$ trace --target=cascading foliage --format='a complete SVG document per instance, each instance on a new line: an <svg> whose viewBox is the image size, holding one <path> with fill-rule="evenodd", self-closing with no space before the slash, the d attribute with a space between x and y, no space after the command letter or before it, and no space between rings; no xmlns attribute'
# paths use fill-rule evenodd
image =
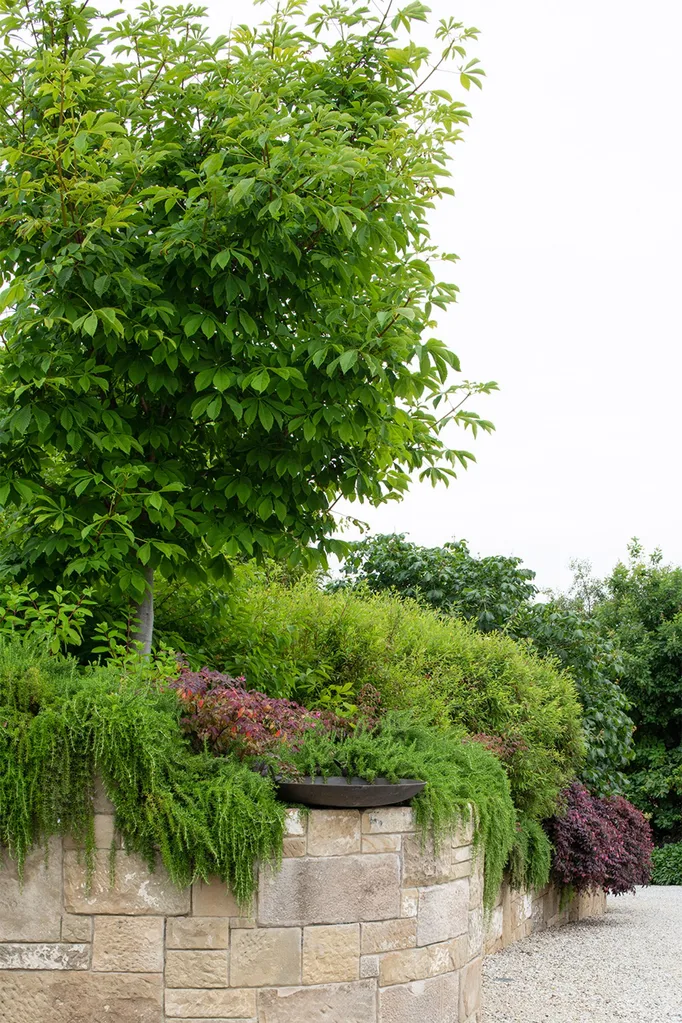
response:
<svg viewBox="0 0 682 1023"><path fill-rule="evenodd" d="M172 880L180 887L215 874L227 883L239 901L247 905L255 889L255 861L279 862L284 831L284 807L275 800L272 784L232 759L191 752L179 727L175 695L163 692L141 679L103 668L79 673L71 662L45 657L18 645L2 645L0 655L0 841L18 861L20 871L28 850L53 834L71 834L84 843L88 862L92 867L94 848L92 796L95 773L99 773L116 808L116 825L128 849L140 853L152 869L159 854Z"/></svg>

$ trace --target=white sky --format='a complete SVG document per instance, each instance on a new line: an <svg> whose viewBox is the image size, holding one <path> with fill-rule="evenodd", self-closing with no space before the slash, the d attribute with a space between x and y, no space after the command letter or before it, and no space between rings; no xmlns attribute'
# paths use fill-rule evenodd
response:
<svg viewBox="0 0 682 1023"><path fill-rule="evenodd" d="M537 572L540 586L563 587L569 582L568 558L587 557L602 575L624 554L628 538L637 534L648 547L661 546L667 560L681 562L679 437L681 412L680 279L682 268L682 143L680 136L682 5L678 0L563 0L430 0L435 18L450 15L482 29L481 39L470 51L480 58L488 76L482 94L473 89L469 101L475 117L453 162L457 197L442 204L434 221L434 238L462 258L454 274L461 291L460 303L441 321L440 333L460 357L465 378L498 380L502 391L471 406L496 423L497 433L471 443L479 461L447 489L417 484L403 503L359 511L376 532L407 532L412 540L429 545L464 537L479 554L516 554ZM262 20L268 7L252 8L248 0L205 0L217 33L233 22ZM458 80L444 75L441 86L453 89Z"/></svg>

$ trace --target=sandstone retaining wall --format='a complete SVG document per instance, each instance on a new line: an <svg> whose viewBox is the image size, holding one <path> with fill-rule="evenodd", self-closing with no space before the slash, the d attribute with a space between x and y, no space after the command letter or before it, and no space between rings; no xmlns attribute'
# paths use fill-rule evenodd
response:
<svg viewBox="0 0 682 1023"><path fill-rule="evenodd" d="M290 810L281 872L263 871L251 916L245 917L221 883L197 884L182 892L172 886L161 869L150 875L142 861L119 847L116 854L116 884L109 887L109 862L113 831L112 809L100 795L96 825L98 851L92 887L87 891L81 853L67 840L51 840L48 859L41 850L28 857L23 890L11 862L0 869L0 1020L4 1023L334 1023L480 1023L481 966L485 943L491 950L528 932L541 917L543 926L564 922L573 910L560 914L551 890L530 897L504 892L484 934L481 863L473 854L470 828L465 827L435 854L431 845L423 849L410 809L395 808L373 811L313 811L306 817Z"/></svg>

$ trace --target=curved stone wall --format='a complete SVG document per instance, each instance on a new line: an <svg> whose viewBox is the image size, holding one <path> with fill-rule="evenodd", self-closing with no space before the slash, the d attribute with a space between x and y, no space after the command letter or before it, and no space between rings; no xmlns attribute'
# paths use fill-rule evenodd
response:
<svg viewBox="0 0 682 1023"><path fill-rule="evenodd" d="M10 863L0 869L0 1019L18 1023L221 1023L478 1023L481 1019L481 969L484 944L501 947L497 922L508 937L532 929L533 906L547 895L503 897L484 934L480 859L474 859L470 829L465 828L435 853L432 846L423 847L409 809L395 808L373 811L312 811L307 817L290 810L281 872L263 870L252 916L244 917L221 883L197 884L182 893L172 886L161 869L151 875L140 860L119 848L116 855L116 884L110 888L109 864L113 830L112 808L101 799L96 820L97 859L92 888L87 891L81 854L69 841L52 840L47 863L41 850L28 859L23 890ZM504 924L506 899L508 920L523 915L515 928Z"/></svg>

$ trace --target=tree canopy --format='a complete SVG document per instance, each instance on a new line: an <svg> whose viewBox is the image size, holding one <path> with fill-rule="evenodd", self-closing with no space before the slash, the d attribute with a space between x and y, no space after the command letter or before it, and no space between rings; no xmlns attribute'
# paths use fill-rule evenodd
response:
<svg viewBox="0 0 682 1023"><path fill-rule="evenodd" d="M433 332L436 313L455 301L457 288L433 270L441 255L430 242L427 215L447 188L449 154L470 116L464 103L434 85L436 67L452 65L465 91L484 74L465 49L478 33L449 18L434 27L435 55L411 38L412 23L428 20L423 3L381 11L352 0L309 11L304 0L286 0L268 22L211 40L201 7L141 5L136 12L110 15L66 0L19 0L0 5L0 274L3 280L0 364L0 505L9 509L22 572L39 586L72 577L106 587L107 594L139 604L150 643L153 570L197 580L229 573L229 558L265 553L304 562L339 549L333 507L340 498L377 503L403 495L412 476L446 482L474 456L451 445L443 431L451 424L490 431L492 425L461 405L463 397L495 386L452 382L459 359Z"/></svg>

